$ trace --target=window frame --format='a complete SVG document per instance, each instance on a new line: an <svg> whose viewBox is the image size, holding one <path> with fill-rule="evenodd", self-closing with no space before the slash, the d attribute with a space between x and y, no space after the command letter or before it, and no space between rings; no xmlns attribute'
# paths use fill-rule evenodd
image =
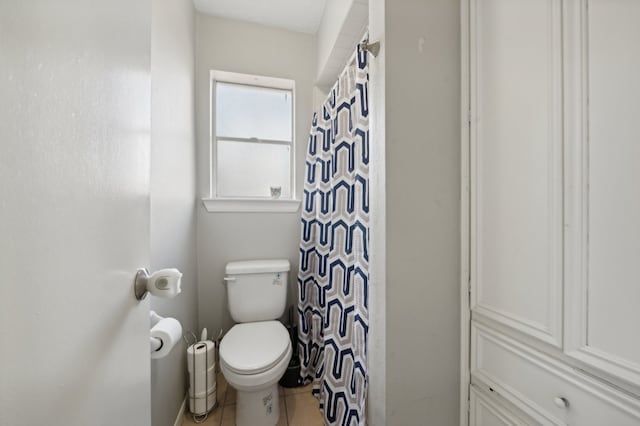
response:
<svg viewBox="0 0 640 426"><path fill-rule="evenodd" d="M209 104L210 108L209 123L209 198L202 199L208 211L219 211L228 212L235 211L296 212L300 203L296 198L296 169L295 160L296 156L295 117L296 102L295 91L295 80L215 70L210 70ZM222 197L218 195L217 181L218 173L217 145L219 140L224 140L236 142L261 143L290 146L290 197L285 198L230 196ZM216 91L217 83L222 83L278 90L291 91L291 141L253 138L244 138L220 136L216 135Z"/></svg>

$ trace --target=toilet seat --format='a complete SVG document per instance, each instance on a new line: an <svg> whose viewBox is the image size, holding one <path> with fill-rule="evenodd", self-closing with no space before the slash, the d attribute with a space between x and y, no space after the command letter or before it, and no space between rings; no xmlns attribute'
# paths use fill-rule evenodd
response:
<svg viewBox="0 0 640 426"><path fill-rule="evenodd" d="M224 337L220 345L220 361L225 367L237 374L244 375L260 374L276 366L290 351L290 337L286 328L278 321L262 321L264 322L243 323L234 325Z"/></svg>

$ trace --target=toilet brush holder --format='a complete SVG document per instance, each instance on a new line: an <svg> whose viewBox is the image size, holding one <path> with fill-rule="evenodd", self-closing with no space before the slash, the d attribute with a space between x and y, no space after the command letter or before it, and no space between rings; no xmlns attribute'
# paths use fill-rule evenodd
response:
<svg viewBox="0 0 640 426"><path fill-rule="evenodd" d="M298 355L293 356L293 354L286 371L283 376L278 383L285 388L293 388L302 386L302 380L300 376L300 363Z"/></svg>
<svg viewBox="0 0 640 426"><path fill-rule="evenodd" d="M286 327L289 333L293 352L287 369L279 382L280 385L286 388L292 388L302 386L302 380L300 376L300 370L301 368L298 353L298 349L297 326L289 324Z"/></svg>

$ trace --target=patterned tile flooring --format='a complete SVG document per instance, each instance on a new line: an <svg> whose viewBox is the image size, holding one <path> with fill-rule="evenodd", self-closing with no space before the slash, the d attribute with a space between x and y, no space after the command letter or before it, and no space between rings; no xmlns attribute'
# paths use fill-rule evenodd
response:
<svg viewBox="0 0 640 426"><path fill-rule="evenodd" d="M311 385L298 388L285 388L279 387L280 393L280 418L277 426L324 426L322 417L318 407L318 401L315 397L311 395ZM236 391L228 385L223 375L220 372L217 377L217 392L218 406L211 411L206 421L199 424L206 426L235 426L235 413ZM183 426L189 426L196 425L190 413L185 413Z"/></svg>

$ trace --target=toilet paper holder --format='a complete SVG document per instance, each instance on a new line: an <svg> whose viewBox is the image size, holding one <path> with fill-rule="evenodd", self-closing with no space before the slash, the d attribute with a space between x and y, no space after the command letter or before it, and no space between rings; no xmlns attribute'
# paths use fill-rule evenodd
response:
<svg viewBox="0 0 640 426"><path fill-rule="evenodd" d="M160 339L156 337L151 336L150 339L150 350L152 353L157 351L161 349L163 345L163 341Z"/></svg>
<svg viewBox="0 0 640 426"><path fill-rule="evenodd" d="M182 336L182 328L180 323L174 318L165 318L159 315L155 311L150 311L150 348L151 358L156 359L166 357ZM163 328L162 331L155 331L158 324ZM161 323L165 323L169 323L163 326Z"/></svg>
<svg viewBox="0 0 640 426"><path fill-rule="evenodd" d="M154 336L150 336L150 349L152 353L158 351L163 345L162 340ZM163 319L163 317L159 315L154 311L150 311L150 318L151 328L153 328L159 321Z"/></svg>

